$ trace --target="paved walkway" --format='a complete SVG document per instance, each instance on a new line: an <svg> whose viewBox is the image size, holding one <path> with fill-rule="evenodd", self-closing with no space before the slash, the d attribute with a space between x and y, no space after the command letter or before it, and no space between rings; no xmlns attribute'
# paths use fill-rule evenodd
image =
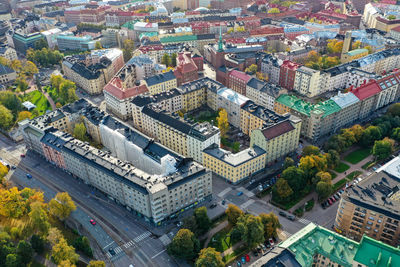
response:
<svg viewBox="0 0 400 267"><path fill-rule="evenodd" d="M204 244L204 248L206 248L211 240L211 239L216 233L220 231L224 228L228 226L228 222L226 219L225 221L221 223L209 231L199 239L202 239L207 238L206 242Z"/></svg>
<svg viewBox="0 0 400 267"><path fill-rule="evenodd" d="M352 164L346 161L344 161L344 159L347 155L356 150L360 149L360 147L356 146L354 146L341 155L341 161L343 161L348 165L351 167L346 171L342 173L336 173L334 170L333 172L337 174L337 178L336 176L332 181L332 184L334 184L346 177L349 174L357 170L361 171L363 175L367 171L363 169L362 170L362 166L368 162L373 160L375 156L371 155L370 155L356 164ZM292 213L298 208L302 206L307 202L313 198L316 202L318 199L318 194L314 191L305 197L288 211Z"/></svg>
<svg viewBox="0 0 400 267"><path fill-rule="evenodd" d="M225 257L223 256L228 255L230 254L236 249L242 245L245 242L241 241L237 243L228 249L221 253L221 257Z"/></svg>
<svg viewBox="0 0 400 267"><path fill-rule="evenodd" d="M47 92L43 91L44 96L46 97L51 106L53 110L57 109L57 108L53 100Z"/></svg>

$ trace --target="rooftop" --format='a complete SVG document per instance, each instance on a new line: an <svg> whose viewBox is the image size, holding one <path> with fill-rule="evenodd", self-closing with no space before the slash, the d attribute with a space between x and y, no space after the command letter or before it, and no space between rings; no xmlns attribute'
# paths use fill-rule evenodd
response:
<svg viewBox="0 0 400 267"><path fill-rule="evenodd" d="M343 109L356 103L360 101L352 92L344 93L338 92L338 95L331 98L331 100L335 102L339 107Z"/></svg>
<svg viewBox="0 0 400 267"><path fill-rule="evenodd" d="M363 100L373 96L381 92L381 90L378 84L375 80L371 80L371 81L356 88L350 91L355 95L355 96L361 100Z"/></svg>
<svg viewBox="0 0 400 267"><path fill-rule="evenodd" d="M358 248L357 252L354 258L354 260L366 266L377 267L381 267L400 266L400 249L386 244L380 241L375 240L367 236L363 236Z"/></svg>
<svg viewBox="0 0 400 267"><path fill-rule="evenodd" d="M236 167L241 165L247 162L248 161L258 157L266 153L264 150L257 146L253 146L253 148L249 148L235 154L229 151L225 150L221 148L218 145L214 144L204 150L203 151L203 152L212 156L232 166Z"/></svg>
<svg viewBox="0 0 400 267"><path fill-rule="evenodd" d="M11 74L9 73L14 73L15 71L7 66L3 65L0 64L0 75Z"/></svg>
<svg viewBox="0 0 400 267"><path fill-rule="evenodd" d="M243 95L239 94L235 91L231 89L227 88L223 88L219 90L218 89L217 94L220 96L224 98L237 105L241 106L250 100L250 99Z"/></svg>
<svg viewBox="0 0 400 267"><path fill-rule="evenodd" d="M366 49L360 48L362 49L358 49L352 50L346 53L349 54L351 56L355 56L361 54L367 53L368 55L368 50Z"/></svg>
<svg viewBox="0 0 400 267"><path fill-rule="evenodd" d="M147 85L147 86L151 86L165 82L175 79L177 79L176 78L173 71L170 71L165 73L154 75L152 76L144 79Z"/></svg>

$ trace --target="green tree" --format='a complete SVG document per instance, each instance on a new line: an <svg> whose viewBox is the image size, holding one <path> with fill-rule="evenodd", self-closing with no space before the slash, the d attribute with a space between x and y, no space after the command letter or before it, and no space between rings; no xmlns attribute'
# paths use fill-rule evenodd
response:
<svg viewBox="0 0 400 267"><path fill-rule="evenodd" d="M95 44L95 48L96 50L103 49L102 45L100 41L97 41Z"/></svg>
<svg viewBox="0 0 400 267"><path fill-rule="evenodd" d="M362 145L367 147L368 146L373 145L376 140L380 140L382 138L382 134L380 128L376 126L370 126L365 129L361 138L361 141Z"/></svg>
<svg viewBox="0 0 400 267"><path fill-rule="evenodd" d="M93 261L90 261L88 266L86 267L104 267L106 266L104 261L95 260L91 260Z"/></svg>
<svg viewBox="0 0 400 267"><path fill-rule="evenodd" d="M30 242L33 249L36 253L41 254L44 252L45 244L45 240L38 235L35 234L31 236Z"/></svg>
<svg viewBox="0 0 400 267"><path fill-rule="evenodd" d="M185 259L186 260L190 260L194 259L199 251L200 247L200 246L199 242L195 236L190 230L186 229L180 229L176 235L174 237L171 243L168 245L167 250L169 254L177 258Z"/></svg>
<svg viewBox="0 0 400 267"><path fill-rule="evenodd" d="M339 165L340 161L340 154L335 150L331 149L327 151L329 152L325 154L325 156L327 160L328 167L332 169L336 168Z"/></svg>
<svg viewBox="0 0 400 267"><path fill-rule="evenodd" d="M49 212L54 216L58 218L63 221L64 220L69 217L70 213L75 210L76 210L76 206L67 192L61 192L56 194L55 198L51 199L49 203L48 204L49 208Z"/></svg>
<svg viewBox="0 0 400 267"><path fill-rule="evenodd" d="M304 147L302 153L303 156L315 155L319 155L320 153L320 149L318 147L311 145Z"/></svg>
<svg viewBox="0 0 400 267"><path fill-rule="evenodd" d="M29 216L31 220L33 225L38 232L42 234L47 234L50 227L50 223L48 221L48 217L46 212L43 207L43 204L39 202L35 202L30 205L31 211L29 212Z"/></svg>
<svg viewBox="0 0 400 267"><path fill-rule="evenodd" d="M45 41L47 40L41 39L37 41L36 41L34 45L36 51L37 50L41 50L43 48L47 48L48 46L47 42Z"/></svg>
<svg viewBox="0 0 400 267"><path fill-rule="evenodd" d="M87 131L85 126L83 122L79 123L76 123L74 129L73 133L74 137L84 142L89 140L89 139L87 135Z"/></svg>
<svg viewBox="0 0 400 267"><path fill-rule="evenodd" d="M221 137L224 137L228 131L229 130L228 115L226 110L222 108L221 108L218 113L218 115L216 119L217 121L217 125L220 130L221 134Z"/></svg>
<svg viewBox="0 0 400 267"><path fill-rule="evenodd" d="M172 62L170 56L166 53L165 53L162 58L161 63L167 66L167 67L170 66L171 66Z"/></svg>
<svg viewBox="0 0 400 267"><path fill-rule="evenodd" d="M280 224L278 216L272 212L267 214L265 213L258 214L264 227L264 237L266 238L277 237L277 229L281 228L281 224Z"/></svg>
<svg viewBox="0 0 400 267"><path fill-rule="evenodd" d="M382 160L387 158L392 154L393 150L394 140L388 138L384 138L384 139L379 141L375 141L374 145L372 149L372 153L375 157L378 160Z"/></svg>
<svg viewBox="0 0 400 267"><path fill-rule="evenodd" d="M290 187L291 188L296 192L301 191L301 190L307 182L305 174L303 170L299 168L292 166L283 171L281 177L287 181Z"/></svg>
<svg viewBox="0 0 400 267"><path fill-rule="evenodd" d="M21 262L17 255L15 254L8 254L6 257L5 267L20 267L22 263Z"/></svg>
<svg viewBox="0 0 400 267"><path fill-rule="evenodd" d="M322 171L318 172L315 176L312 181L315 186L321 181L325 182L330 183L332 178L331 179L331 174L328 172L327 172Z"/></svg>
<svg viewBox="0 0 400 267"><path fill-rule="evenodd" d="M13 116L10 110L8 109L4 106L0 104L0 128L4 130L6 130L10 129L13 124Z"/></svg>
<svg viewBox="0 0 400 267"><path fill-rule="evenodd" d="M93 253L91 247L90 248L90 243L87 237L83 236L80 236L74 240L72 244L73 247L77 250L82 252L87 256L91 258L93 257Z"/></svg>
<svg viewBox="0 0 400 267"><path fill-rule="evenodd" d="M317 183L316 187L316 191L320 199L324 199L328 197L332 192L332 185L328 183L321 181Z"/></svg>
<svg viewBox="0 0 400 267"><path fill-rule="evenodd" d="M220 252L216 251L215 248L209 247L205 248L200 251L198 259L196 261L195 266L198 267L224 267L225 265L224 261L222 259Z"/></svg>
<svg viewBox="0 0 400 267"><path fill-rule="evenodd" d="M230 234L230 238L232 243L236 243L240 241L244 235L246 231L246 225L242 222L238 222L233 228Z"/></svg>
<svg viewBox="0 0 400 267"><path fill-rule="evenodd" d="M273 14L277 14L281 12L280 11L278 8L273 8L269 9L267 13Z"/></svg>
<svg viewBox="0 0 400 267"><path fill-rule="evenodd" d="M33 250L31 244L23 240L20 240L17 246L16 252L21 262L26 265L27 264L32 261L33 255Z"/></svg>
<svg viewBox="0 0 400 267"><path fill-rule="evenodd" d="M322 171L326 171L327 169L327 158L321 155L310 155L308 156L302 157L300 160L299 168L303 170L305 175L309 181L314 177L317 172Z"/></svg>
<svg viewBox="0 0 400 267"><path fill-rule="evenodd" d="M295 166L295 163L293 159L289 157L286 157L283 165L283 169L287 169L288 167Z"/></svg>
<svg viewBox="0 0 400 267"><path fill-rule="evenodd" d="M194 216L196 220L197 225L201 233L203 233L207 232L211 224L211 222L207 214L207 208L203 206L198 208L194 211Z"/></svg>
<svg viewBox="0 0 400 267"><path fill-rule="evenodd" d="M22 68L22 70L23 74L30 78L32 78L34 74L38 73L38 69L36 65L32 62L30 61L26 61Z"/></svg>
<svg viewBox="0 0 400 267"><path fill-rule="evenodd" d="M4 91L0 92L0 104L4 105L7 109L11 110L15 117L18 113L18 112L22 110L22 104L20 100L15 93L14 93L10 91Z"/></svg>
<svg viewBox="0 0 400 267"><path fill-rule="evenodd" d="M247 69L246 67L245 72L252 74L255 74L257 72L258 68L259 67L255 64L250 65Z"/></svg>
<svg viewBox="0 0 400 267"><path fill-rule="evenodd" d="M231 226L235 226L238 220L244 213L240 208L233 204L229 204L227 209L225 211L226 216L227 214L228 221Z"/></svg>
<svg viewBox="0 0 400 267"><path fill-rule="evenodd" d="M393 116L400 116L400 103L393 103L395 104L390 105L388 109L387 113Z"/></svg>
<svg viewBox="0 0 400 267"><path fill-rule="evenodd" d="M129 61L132 57L132 53L134 49L134 41L129 39L125 39L123 43L123 54L124 60L125 62Z"/></svg>
<svg viewBox="0 0 400 267"><path fill-rule="evenodd" d="M391 137L397 141L400 142L400 127L396 127L398 128L394 128L392 131Z"/></svg>
<svg viewBox="0 0 400 267"><path fill-rule="evenodd" d="M79 260L79 255L75 253L75 249L71 246L68 245L67 241L63 238L61 238L58 243L55 244L52 249L52 256L54 260L55 263L58 264L66 260L72 262L70 263L75 263Z"/></svg>
<svg viewBox="0 0 400 267"><path fill-rule="evenodd" d="M253 215L248 214L239 218L239 219L238 223L242 223L246 226L246 230L243 236L242 235L242 240L247 244L250 249L254 248L256 246L264 241L264 227L261 221L260 217L257 217Z"/></svg>
<svg viewBox="0 0 400 267"><path fill-rule="evenodd" d="M174 52L171 56L171 63L172 67L176 67L177 66L177 62L176 57L177 59L177 54L175 53Z"/></svg>
<svg viewBox="0 0 400 267"><path fill-rule="evenodd" d="M273 187L272 192L273 199L279 202L284 201L289 201L291 198L293 194L293 191L286 180L282 178L279 178L276 183Z"/></svg>
<svg viewBox="0 0 400 267"><path fill-rule="evenodd" d="M19 75L21 76L17 77L16 81L15 81L17 88L20 92L25 92L28 88L29 86L24 75Z"/></svg>
<svg viewBox="0 0 400 267"><path fill-rule="evenodd" d="M197 237L201 232L197 224L196 219L194 216L188 216L190 217L186 217L183 219L183 223L182 228L187 229L194 233Z"/></svg>
<svg viewBox="0 0 400 267"><path fill-rule="evenodd" d="M386 17L390 20L395 20L396 18L396 16L394 15L389 15Z"/></svg>

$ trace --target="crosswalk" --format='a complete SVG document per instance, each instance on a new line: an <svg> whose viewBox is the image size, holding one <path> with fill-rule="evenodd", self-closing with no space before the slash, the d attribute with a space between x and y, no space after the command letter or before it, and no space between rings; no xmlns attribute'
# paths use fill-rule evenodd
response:
<svg viewBox="0 0 400 267"><path fill-rule="evenodd" d="M112 254L108 251L107 250L106 255L109 259L110 258L114 257L123 251L121 247L117 246L119 247L114 247L113 250L115 253L115 255L110 255Z"/></svg>
<svg viewBox="0 0 400 267"><path fill-rule="evenodd" d="M131 241L130 241L123 245L126 249L127 248L132 247L130 246L136 247L136 245L132 239Z"/></svg>
<svg viewBox="0 0 400 267"><path fill-rule="evenodd" d="M282 234L287 238L288 238L292 235L286 231L282 231Z"/></svg>
<svg viewBox="0 0 400 267"><path fill-rule="evenodd" d="M133 239L134 242L137 243L145 239L151 235L151 232L147 231L142 234Z"/></svg>
<svg viewBox="0 0 400 267"><path fill-rule="evenodd" d="M297 220L303 224L307 225L312 222L308 220L303 218L299 218L301 219Z"/></svg>

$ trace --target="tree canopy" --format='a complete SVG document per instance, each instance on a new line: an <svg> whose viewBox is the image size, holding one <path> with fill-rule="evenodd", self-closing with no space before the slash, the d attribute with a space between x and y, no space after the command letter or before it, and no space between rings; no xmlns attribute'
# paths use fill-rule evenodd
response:
<svg viewBox="0 0 400 267"><path fill-rule="evenodd" d="M210 247L206 248L205 248L200 251L198 259L196 261L195 266L198 267L222 267L226 265L222 259L220 252L216 251L215 248Z"/></svg>
<svg viewBox="0 0 400 267"><path fill-rule="evenodd" d="M76 209L76 206L67 192L61 192L56 194L56 196L52 199L50 201L48 205L49 207L49 212L56 217L63 221L64 220L69 217L70 213Z"/></svg>
<svg viewBox="0 0 400 267"><path fill-rule="evenodd" d="M177 258L185 259L186 260L190 260L194 259L199 251L200 247L199 241L197 239L194 234L190 230L186 229L180 229L176 235L174 237L171 243L168 245L167 250L169 254Z"/></svg>

